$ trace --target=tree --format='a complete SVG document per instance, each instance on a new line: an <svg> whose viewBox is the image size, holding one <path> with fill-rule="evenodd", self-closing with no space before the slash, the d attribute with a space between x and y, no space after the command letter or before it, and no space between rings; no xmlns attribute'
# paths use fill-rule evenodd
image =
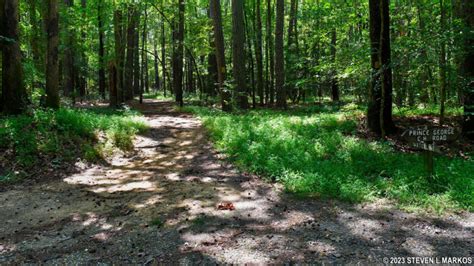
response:
<svg viewBox="0 0 474 266"><path fill-rule="evenodd" d="M331 33L331 54L333 66L332 68L331 87L332 97L332 101L337 102L339 101L339 87L337 78L336 67L336 54L337 36L337 32L335 28L334 27Z"/></svg>
<svg viewBox="0 0 474 266"><path fill-rule="evenodd" d="M236 90L234 96L236 101L239 108L244 109L248 109L249 107L247 95L246 72L245 65L246 67L245 52L245 36L244 11L244 2L240 0L232 0L232 44L233 66L233 71L235 82Z"/></svg>
<svg viewBox="0 0 474 266"><path fill-rule="evenodd" d="M139 52L135 48L135 44L137 16L137 12L135 6L129 6L128 13L128 22L126 40L127 40L126 61L125 65L124 80L125 85L124 88L124 100L127 101L132 100L134 95L134 77L135 71L134 66L135 68L135 52Z"/></svg>
<svg viewBox="0 0 474 266"><path fill-rule="evenodd" d="M261 7L261 0L256 0L256 31L255 48L257 72L257 90L259 97L261 107L264 105L264 95L263 72L263 62L262 39L262 30Z"/></svg>
<svg viewBox="0 0 474 266"><path fill-rule="evenodd" d="M275 68L274 61L274 56L273 37L272 22L273 8L271 0L267 0L267 9L266 32L266 42L267 50L266 48L267 58L267 91L266 95L267 101L265 102L272 104L274 103L275 88L274 87L274 79L275 73L274 66Z"/></svg>
<svg viewBox="0 0 474 266"><path fill-rule="evenodd" d="M474 140L474 48L474 35L472 31L474 28L474 3L469 0L463 0L462 5L462 16L464 24L464 42L463 46L464 52L461 69L465 81L464 84L464 104L463 127L463 133L468 139Z"/></svg>
<svg viewBox="0 0 474 266"><path fill-rule="evenodd" d="M175 100L177 104L182 107L184 105L183 96L183 90L182 86L183 78L183 70L184 48L184 21L185 5L184 0L179 0L178 15L178 20L177 25L174 26L173 31L174 46L173 53L173 87L175 95Z"/></svg>
<svg viewBox="0 0 474 266"><path fill-rule="evenodd" d="M1 29L0 34L2 37L2 57L3 61L2 68L2 89L1 106L3 106L3 111L8 114L19 114L26 110L28 102L26 90L23 82L22 59L19 40L19 0L0 0L1 22Z"/></svg>
<svg viewBox="0 0 474 266"><path fill-rule="evenodd" d="M220 0L210 0L210 14L213 21L214 38L214 42L216 51L215 53L217 65L218 73L218 83L221 100L221 106L223 111L231 111L230 99L230 95L225 86L226 75L225 48L223 31L222 26L222 21Z"/></svg>
<svg viewBox="0 0 474 266"><path fill-rule="evenodd" d="M115 49L115 61L109 69L110 70L114 69L116 73L116 81L115 88L117 89L111 88L109 89L111 93L110 98L116 99L116 104L113 104L112 99L110 103L112 107L116 107L119 104L123 102L124 96L123 92L124 88L124 65L125 51L124 36L123 17L122 12L119 8L114 11L114 27ZM113 72L110 72L109 75L113 75ZM112 94L116 92L116 95ZM112 82L109 83L112 84Z"/></svg>
<svg viewBox="0 0 474 266"><path fill-rule="evenodd" d="M371 54L371 65L372 69L369 93L368 112L367 117L368 123L368 127L371 131L384 137L393 132L395 128L392 118L392 74L390 42L390 31L389 4L389 0L369 0Z"/></svg>
<svg viewBox="0 0 474 266"><path fill-rule="evenodd" d="M46 24L47 26L47 56L46 79L46 106L55 109L59 108L60 103L59 94L59 76L58 53L59 35L58 12L58 0L48 0L48 12Z"/></svg>
<svg viewBox="0 0 474 266"><path fill-rule="evenodd" d="M446 95L446 89L447 85L446 80L446 43L443 36L445 31L446 25L446 13L444 5L442 0L440 0L440 10L441 14L440 19L440 35L442 35L441 39L440 56L439 64L440 84L440 124L442 125L444 122L445 109Z"/></svg>
<svg viewBox="0 0 474 266"><path fill-rule="evenodd" d="M75 73L75 65L74 37L74 33L72 29L70 29L69 25L65 25L66 27L65 31L66 37L66 41L65 50L63 56L64 73L63 88L65 96L70 96L74 104L75 101L75 77L74 79ZM74 0L64 0L64 1L69 13L74 5Z"/></svg>
<svg viewBox="0 0 474 266"><path fill-rule="evenodd" d="M99 69L98 73L99 77L99 93L100 93L103 100L105 100L106 83L105 72L105 61L104 56L105 58L104 37L104 27L102 11L102 7L103 1L98 1L97 5L98 7L98 19L99 41L99 51L98 55L99 63Z"/></svg>
<svg viewBox="0 0 474 266"><path fill-rule="evenodd" d="M287 95L285 86L284 51L284 40L283 36L284 24L284 0L277 0L276 5L276 17L275 40L275 65L276 85L277 107L282 108L287 108Z"/></svg>

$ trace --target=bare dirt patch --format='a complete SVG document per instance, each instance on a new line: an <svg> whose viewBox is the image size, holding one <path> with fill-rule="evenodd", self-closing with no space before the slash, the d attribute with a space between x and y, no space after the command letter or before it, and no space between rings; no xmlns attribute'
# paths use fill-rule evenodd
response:
<svg viewBox="0 0 474 266"><path fill-rule="evenodd" d="M78 173L68 175L63 179L10 188L0 193L0 218L0 264L32 263L59 264L146 264L178 262L183 263L270 263L295 262L367 263L382 262L383 257L406 256L459 257L473 256L474 216L471 212L439 218L401 212L390 202L354 205L328 200L307 199L301 200L284 193L279 185L267 183L254 176L240 173L231 165L221 160L221 156L214 151L199 120L190 115L174 111L171 103L148 101L138 107L146 116L151 129L135 141L136 152L133 156L116 158L107 166L88 166ZM218 208L223 204L230 204L234 208Z"/></svg>

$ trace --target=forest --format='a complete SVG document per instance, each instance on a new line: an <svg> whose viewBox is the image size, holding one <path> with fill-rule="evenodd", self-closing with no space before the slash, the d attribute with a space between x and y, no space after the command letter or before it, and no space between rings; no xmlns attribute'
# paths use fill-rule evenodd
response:
<svg viewBox="0 0 474 266"><path fill-rule="evenodd" d="M34 263L69 264L244 263L264 264L306 262L393 264L396 257L410 264L410 258L459 259L461 264L472 264L474 189L474 1L467 0L63 0L0 0L0 203L0 264Z"/></svg>

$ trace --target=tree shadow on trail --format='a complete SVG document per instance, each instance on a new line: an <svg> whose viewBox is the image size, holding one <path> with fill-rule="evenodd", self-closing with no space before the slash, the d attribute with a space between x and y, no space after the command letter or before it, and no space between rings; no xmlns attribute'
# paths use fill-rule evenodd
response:
<svg viewBox="0 0 474 266"><path fill-rule="evenodd" d="M242 173L220 159L220 154L214 151L198 121L182 114L176 117L170 103L146 103L146 108L159 110L148 116L151 128L146 135L139 137L136 146L140 153L107 166L94 167L68 177L62 182L50 183L20 191L10 191L0 194L0 201L3 205L0 214L6 220L0 228L0 263L33 262L50 264L87 263L141 264L166 263L207 264L232 263L331 262L338 263L361 262L379 262L383 257L404 256L471 256L472 215L461 219L436 219L398 212L392 205L370 204L364 207L327 200L310 199L302 200L281 192L277 185L266 183L253 176ZM218 210L217 205L223 202L231 202L236 210Z"/></svg>

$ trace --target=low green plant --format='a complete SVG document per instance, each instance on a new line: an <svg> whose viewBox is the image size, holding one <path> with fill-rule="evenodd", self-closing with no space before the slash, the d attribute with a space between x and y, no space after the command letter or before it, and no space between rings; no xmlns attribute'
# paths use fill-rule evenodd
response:
<svg viewBox="0 0 474 266"><path fill-rule="evenodd" d="M165 223L164 222L161 218L157 217L153 218L150 222L150 225L160 228L164 226Z"/></svg>
<svg viewBox="0 0 474 266"><path fill-rule="evenodd" d="M200 107L188 107L186 111L191 111L199 116L210 133L217 149L226 153L231 160L240 168L283 183L288 191L300 195L339 199L350 202L360 202L386 198L396 201L401 208L441 213L446 210L474 210L474 164L473 159L451 158L444 156L436 156L436 177L431 180L427 178L422 154L412 154L396 151L388 143L371 141L357 137L356 133L357 125L356 118L363 113L357 106L327 106L321 105L294 109L289 111L267 110L255 110L244 113L226 113L212 109Z"/></svg>
<svg viewBox="0 0 474 266"><path fill-rule="evenodd" d="M93 161L98 160L104 156L106 146L126 150L133 148L132 140L137 133L145 131L147 127L140 119L138 114L129 110L117 111L103 108L90 110L63 108L56 111L52 110L38 109L29 114L17 116L0 117L0 151L11 151L14 157L12 165L17 165L22 168L31 168L43 159L49 162L54 166L54 162L60 158L65 161L80 157Z"/></svg>

